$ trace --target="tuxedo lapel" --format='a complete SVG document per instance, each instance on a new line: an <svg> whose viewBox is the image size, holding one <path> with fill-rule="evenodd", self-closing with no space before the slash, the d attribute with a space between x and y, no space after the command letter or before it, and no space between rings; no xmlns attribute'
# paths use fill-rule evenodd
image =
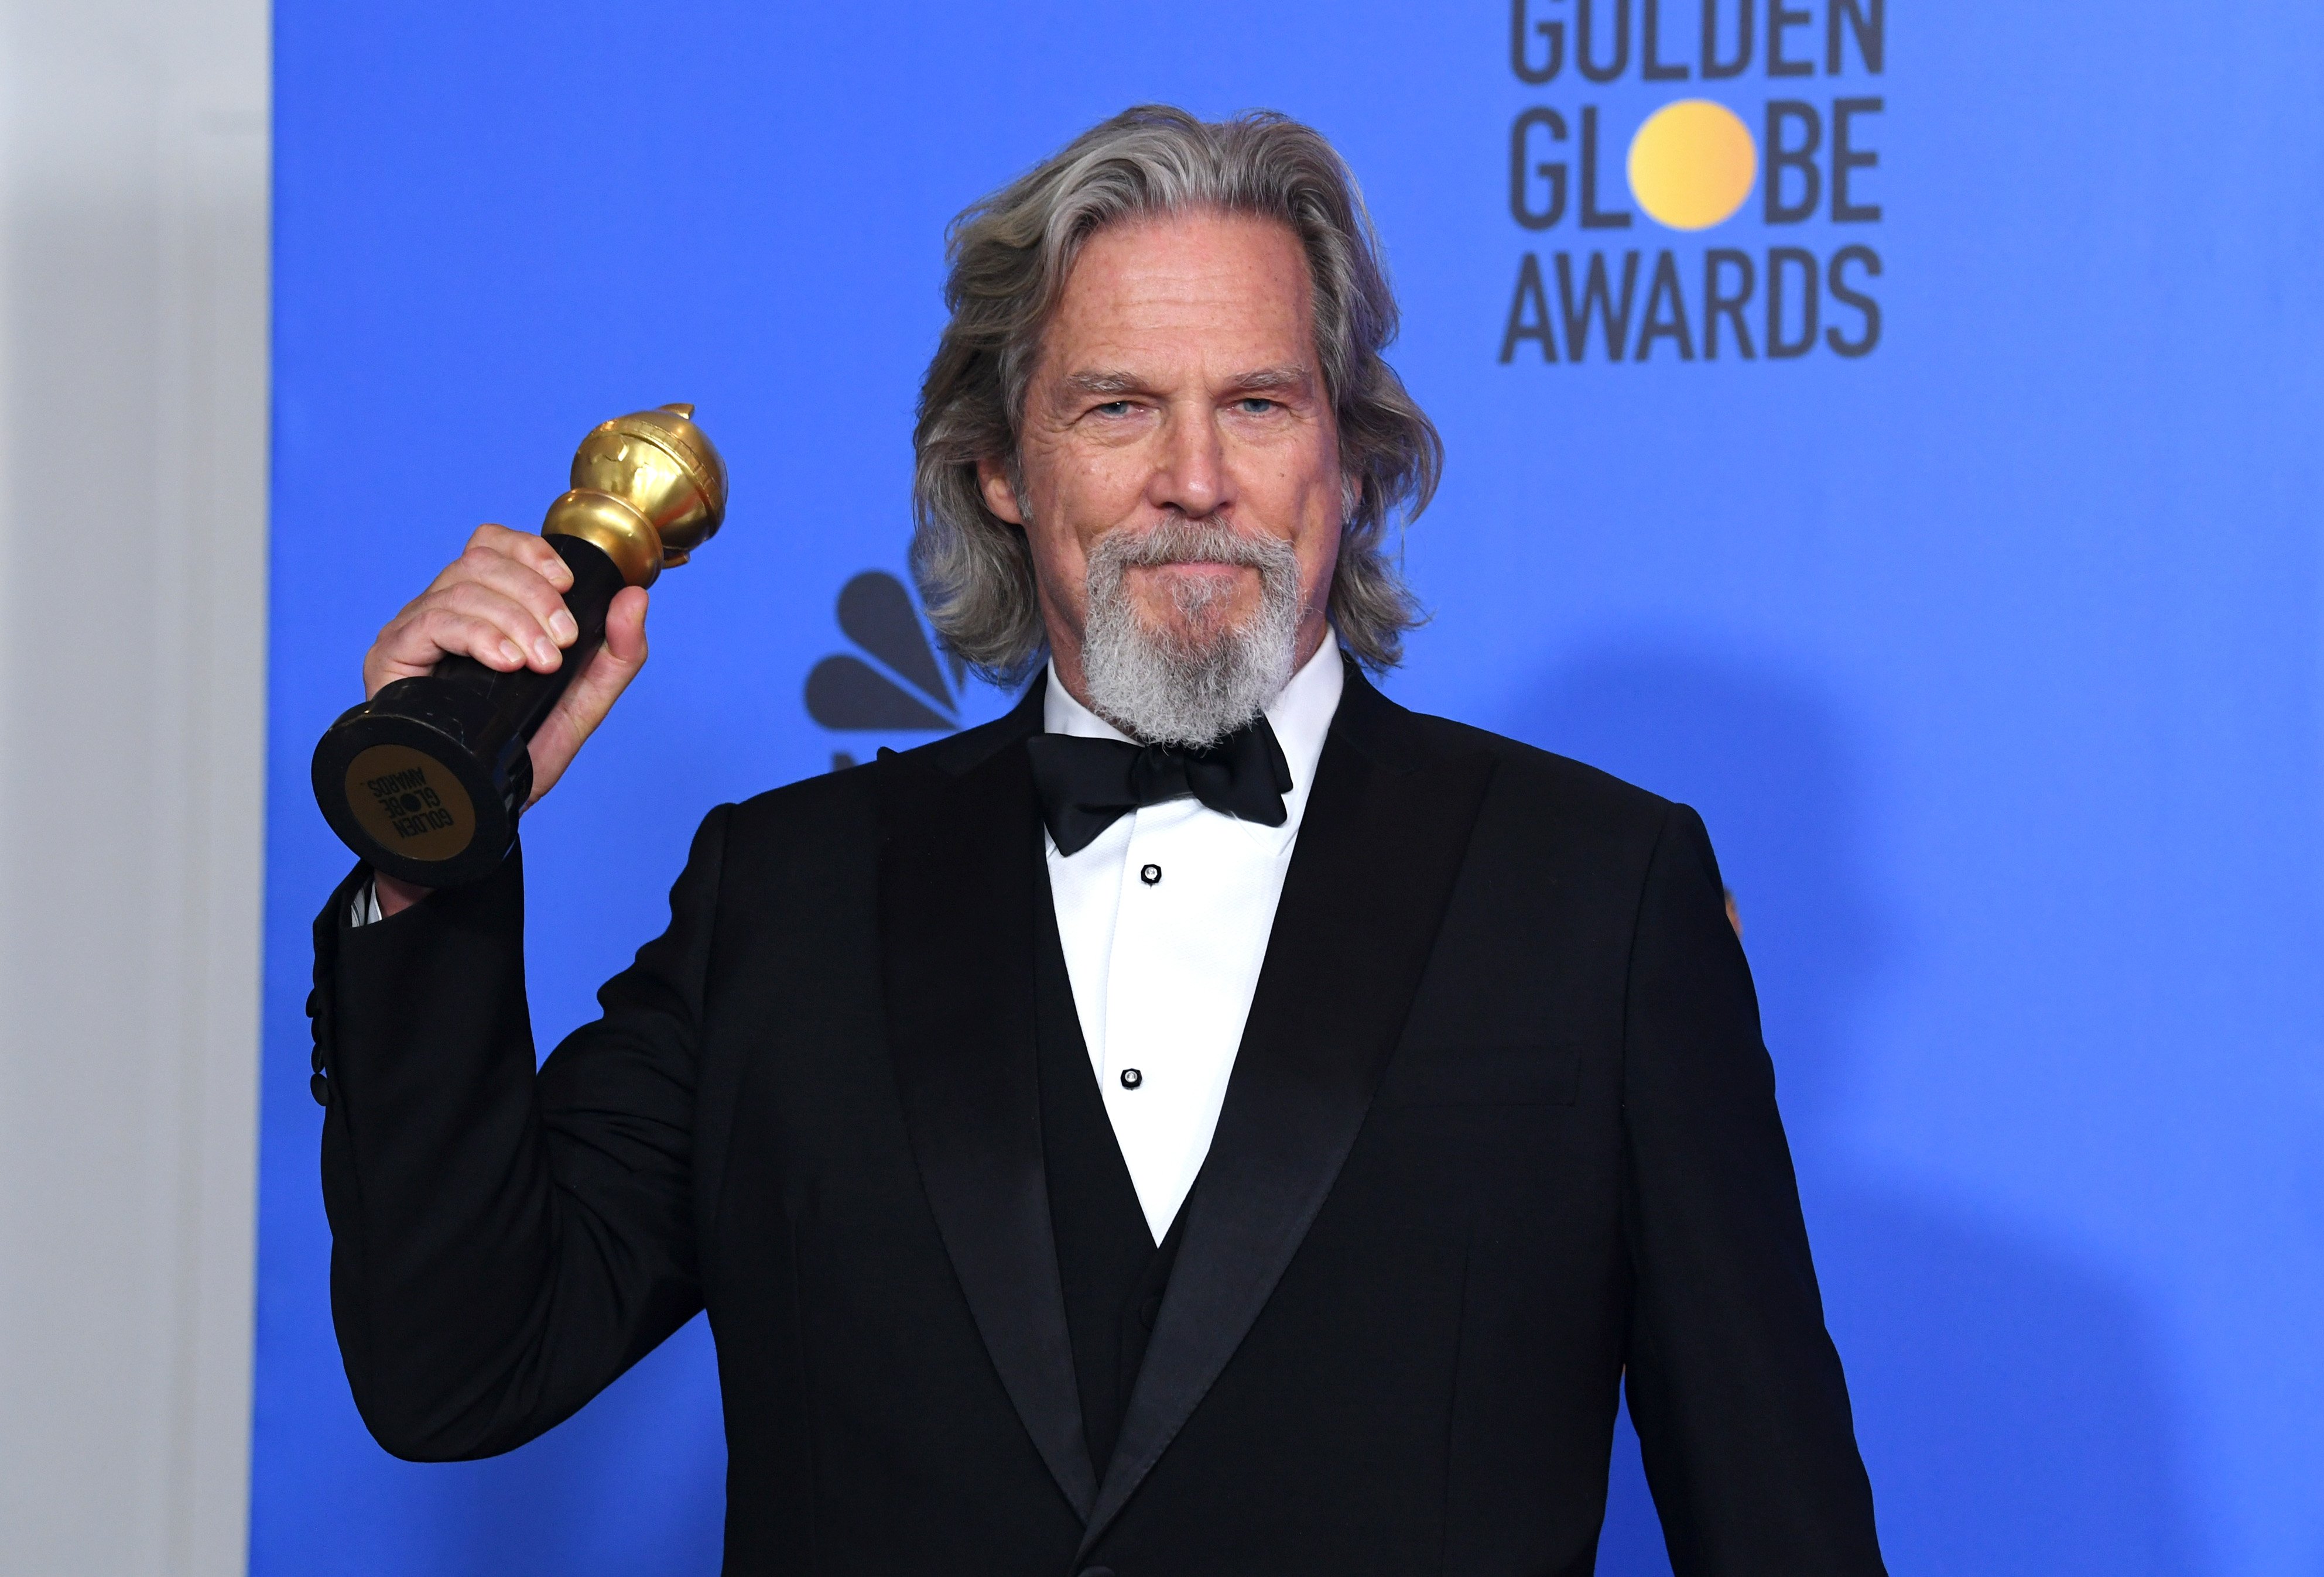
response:
<svg viewBox="0 0 2324 1577"><path fill-rule="evenodd" d="M1088 1517L1096 1490L1084 1438L1046 1184L1038 1080L1034 961L1039 814L1022 739L1040 727L1040 686L992 732L1000 742L965 738L884 763L881 919L887 1019L902 1106L928 1200L967 1302L1000 1377L1039 1453L1078 1517Z"/></svg>
<svg viewBox="0 0 2324 1577"><path fill-rule="evenodd" d="M1227 1094L1208 1156L1187 1204L1184 1238L1115 1452L1087 1525L1082 1553L1091 1550L1189 1417L1256 1320L1328 1194L1365 1117L1378 1075L1396 1044L1439 927L1491 767L1485 756L1431 757L1408 714L1382 697L1352 667L1318 767Z"/></svg>

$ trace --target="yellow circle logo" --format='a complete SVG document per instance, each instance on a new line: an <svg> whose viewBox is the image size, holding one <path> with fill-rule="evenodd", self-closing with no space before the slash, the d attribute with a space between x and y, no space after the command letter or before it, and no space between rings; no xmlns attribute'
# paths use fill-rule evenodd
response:
<svg viewBox="0 0 2324 1577"><path fill-rule="evenodd" d="M1653 217L1674 230L1702 230L1731 217L1748 198L1757 176L1757 146L1744 122L1726 106L1705 99L1687 99L1667 105L1646 120L1633 138L1628 158L1628 180L1637 201Z"/></svg>

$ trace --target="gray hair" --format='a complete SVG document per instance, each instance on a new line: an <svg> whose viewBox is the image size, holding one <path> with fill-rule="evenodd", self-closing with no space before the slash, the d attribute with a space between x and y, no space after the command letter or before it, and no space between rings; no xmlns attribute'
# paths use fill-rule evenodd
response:
<svg viewBox="0 0 2324 1577"><path fill-rule="evenodd" d="M909 559L932 623L946 647L989 678L1008 685L1028 675L1047 653L1030 549L1022 529L990 512L979 486L978 462L1005 457L1013 475L1024 401L1040 337L1082 246L1101 228L1135 217L1208 209L1280 220L1299 238L1310 269L1316 353L1334 411L1349 503L1327 611L1344 647L1375 673L1400 661L1403 632L1423 622L1419 604L1382 544L1390 516L1416 519L1433 496L1443 464L1441 437L1379 353L1396 336L1398 314L1360 192L1337 152L1314 130L1271 111L1206 124L1174 107L1136 106L1089 130L1040 166L959 214L947 231L946 327L923 381L915 436L915 532Z"/></svg>

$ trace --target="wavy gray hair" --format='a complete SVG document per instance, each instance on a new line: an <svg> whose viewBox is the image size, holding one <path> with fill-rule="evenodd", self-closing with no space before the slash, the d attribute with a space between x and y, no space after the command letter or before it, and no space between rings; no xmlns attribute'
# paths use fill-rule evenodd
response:
<svg viewBox="0 0 2324 1577"><path fill-rule="evenodd" d="M1041 335L1081 248L1102 227L1136 217L1209 208L1280 220L1298 236L1310 266L1316 352L1335 414L1349 502L1327 611L1344 647L1376 673L1401 660L1403 633L1422 621L1420 606L1382 545L1389 518L1416 519L1433 496L1443 464L1441 437L1379 353L1397 333L1398 314L1360 190L1338 153L1315 130L1270 111L1207 124L1169 106L1136 106L1087 131L1047 161L959 214L947 231L946 327L923 382L915 435L915 532L909 558L933 626L948 648L990 679L1012 685L1047 654L1031 552L1022 530L989 512L981 494L978 462L1006 456L1013 471L1025 397Z"/></svg>

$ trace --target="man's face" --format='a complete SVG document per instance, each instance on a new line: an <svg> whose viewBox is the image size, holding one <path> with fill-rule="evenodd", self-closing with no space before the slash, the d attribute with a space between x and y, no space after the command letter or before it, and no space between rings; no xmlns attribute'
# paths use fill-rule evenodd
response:
<svg viewBox="0 0 2324 1577"><path fill-rule="evenodd" d="M1066 688L1087 700L1080 654L1088 618L1088 556L1098 540L1117 530L1140 535L1174 521L1209 521L1240 535L1286 543L1297 559L1302 600L1295 660L1311 657L1325 635L1325 599L1338 554L1344 497L1335 425L1314 347L1309 270L1296 235L1280 223L1239 216L1201 213L1126 223L1100 232L1084 245L1043 338L1028 389L1019 456L1024 509L1001 459L980 466L982 493L993 513L1027 529L1052 650ZM1261 615L1261 570L1249 564L1173 561L1131 564L1121 575L1131 613L1146 632L1183 650L1217 645Z"/></svg>

